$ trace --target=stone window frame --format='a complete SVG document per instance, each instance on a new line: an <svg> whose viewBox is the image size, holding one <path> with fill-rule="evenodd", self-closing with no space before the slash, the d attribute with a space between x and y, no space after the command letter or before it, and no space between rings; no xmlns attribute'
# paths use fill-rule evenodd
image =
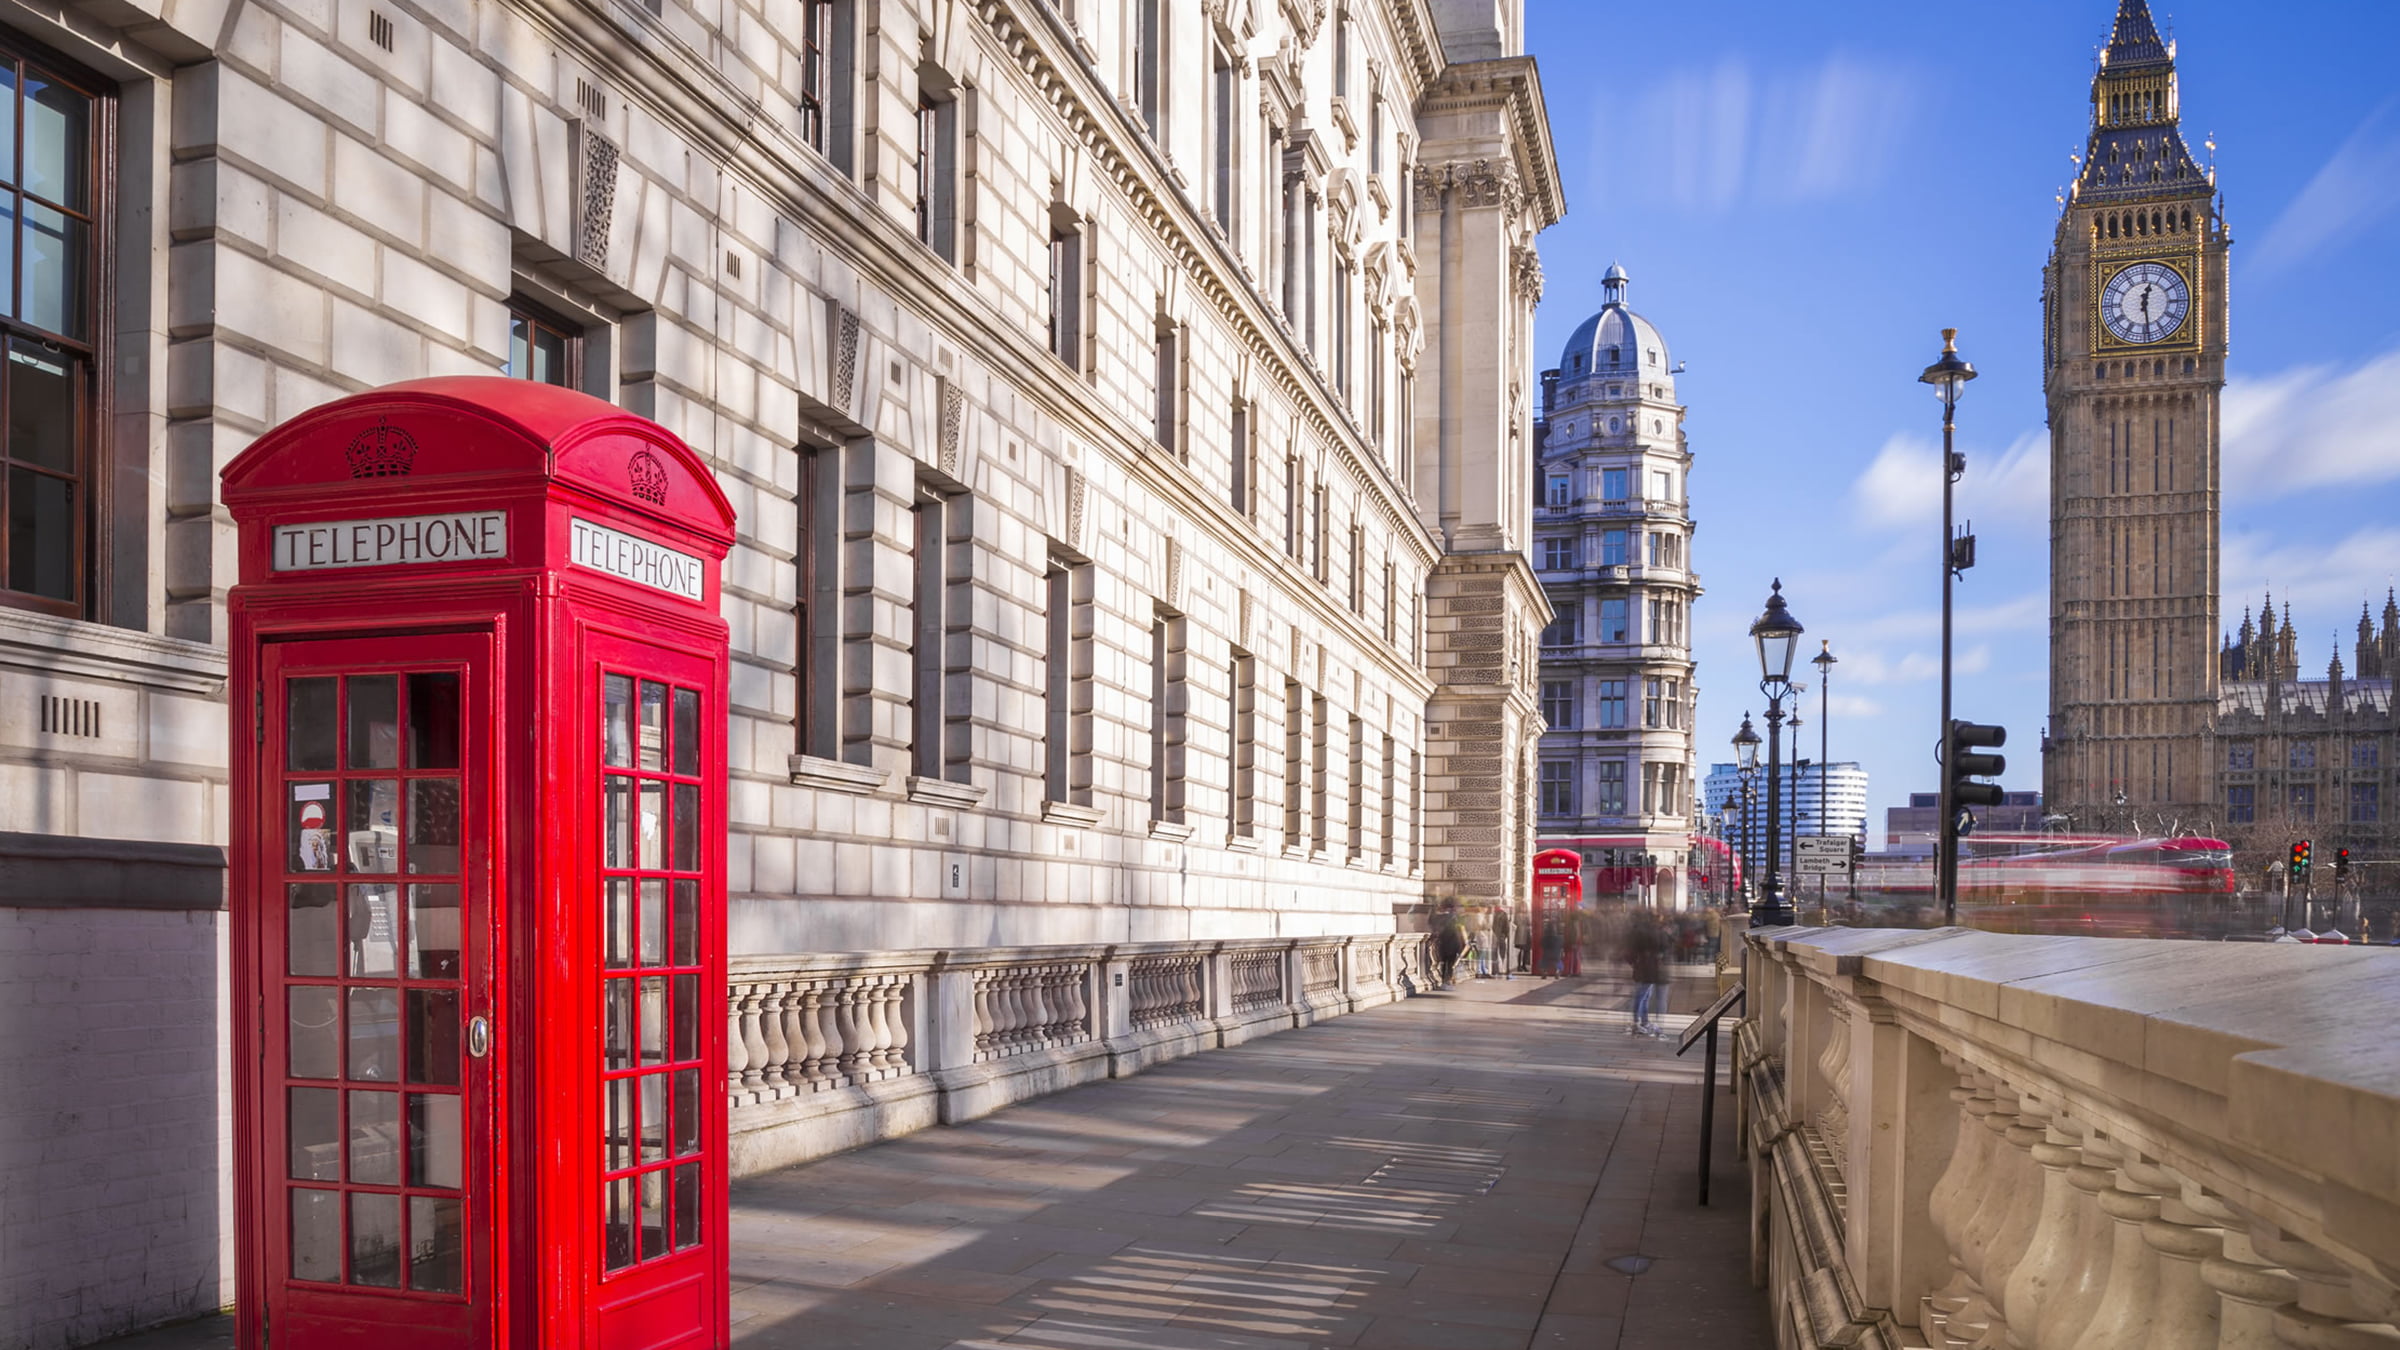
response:
<svg viewBox="0 0 2400 1350"><path fill-rule="evenodd" d="M1181 824L1186 820L1187 791L1185 754L1188 743L1188 682L1189 624L1183 613L1163 604L1155 607L1150 628L1151 720L1149 791L1150 818L1154 823Z"/></svg>
<svg viewBox="0 0 2400 1350"><path fill-rule="evenodd" d="M1626 761L1618 758L1596 760L1596 791L1595 812L1607 816L1622 816L1626 814Z"/></svg>
<svg viewBox="0 0 2400 1350"><path fill-rule="evenodd" d="M2357 824L2375 824L2380 822L2380 785L2375 782L2356 782L2351 784L2347 809L2349 822Z"/></svg>
<svg viewBox="0 0 2400 1350"><path fill-rule="evenodd" d="M1228 832L1231 839L1250 840L1255 838L1257 747L1257 657L1236 645L1229 652L1229 755Z"/></svg>
<svg viewBox="0 0 2400 1350"><path fill-rule="evenodd" d="M971 782L971 740L968 641L952 642L953 630L971 622L972 603L958 593L973 585L973 496L922 478L912 510L912 583L910 717L910 766L914 780L967 784Z"/></svg>
<svg viewBox="0 0 2400 1350"><path fill-rule="evenodd" d="M917 149L914 161L915 237L952 266L959 266L964 255L962 223L964 219L960 168L963 110L968 91L947 72L929 62L919 66L915 122Z"/></svg>
<svg viewBox="0 0 2400 1350"><path fill-rule="evenodd" d="M2227 787L2226 809L2228 822L2234 824L2253 823L2256 817L2256 788L2249 784L2234 784Z"/></svg>
<svg viewBox="0 0 2400 1350"><path fill-rule="evenodd" d="M1088 808L1093 800L1094 641L1095 635L1096 566L1053 541L1045 575L1046 596L1044 789L1047 802Z"/></svg>
<svg viewBox="0 0 2400 1350"><path fill-rule="evenodd" d="M1546 816L1572 816L1577 814L1576 803L1575 761L1567 759L1545 759L1540 762L1538 773L1539 814Z"/></svg>
<svg viewBox="0 0 2400 1350"><path fill-rule="evenodd" d="M82 151L83 207L28 193L21 180L1 190L19 230L28 226L24 200L30 194L39 207L83 226L85 267L74 296L65 298L79 309L81 333L40 327L17 316L25 293L13 248L0 255L0 276L8 283L12 309L0 319L0 339L7 347L10 384L18 365L38 365L46 354L57 353L67 362L73 420L72 469L62 472L33 460L13 461L4 433L0 433L0 545L0 606L104 623L111 591L112 442L115 297L112 262L118 242L118 86L56 50L0 31L0 59L13 67L12 118L23 127L28 67L88 101ZM11 548L6 539L6 497L20 476L67 480L75 497L67 546L69 593L64 597L11 588Z"/></svg>
<svg viewBox="0 0 2400 1350"><path fill-rule="evenodd" d="M1543 680L1540 697L1542 716L1551 730L1576 730L1576 698L1573 680Z"/></svg>

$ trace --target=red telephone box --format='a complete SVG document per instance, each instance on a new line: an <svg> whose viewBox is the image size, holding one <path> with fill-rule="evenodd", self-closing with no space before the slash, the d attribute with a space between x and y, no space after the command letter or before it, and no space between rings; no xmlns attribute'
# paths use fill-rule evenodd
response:
<svg viewBox="0 0 2400 1350"><path fill-rule="evenodd" d="M1557 975L1570 973L1570 964L1579 970L1579 961L1572 954L1575 922L1568 916L1580 907L1582 892L1581 873L1583 862L1581 854L1571 849L1555 849L1538 852L1532 860L1533 880L1529 953L1536 975Z"/></svg>
<svg viewBox="0 0 2400 1350"><path fill-rule="evenodd" d="M224 469L224 498L238 526L240 584L232 592L232 848L240 1343L245 1347L718 1347L727 1339L724 854L727 627L719 613L719 568L734 538L734 515L703 460L661 427L582 394L522 380L452 377L397 385L319 407L270 433Z"/></svg>

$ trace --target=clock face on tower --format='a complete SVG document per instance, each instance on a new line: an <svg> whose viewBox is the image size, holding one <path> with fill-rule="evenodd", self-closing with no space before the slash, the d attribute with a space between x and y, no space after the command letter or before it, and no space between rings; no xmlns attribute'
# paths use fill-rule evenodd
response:
<svg viewBox="0 0 2400 1350"><path fill-rule="evenodd" d="M2156 343L2170 337L2182 327L2190 306L2189 290L2182 276L2173 267L2157 262L2139 262L2126 267L2108 280L2101 295L2101 315L2110 332L2121 341L2136 344Z"/></svg>

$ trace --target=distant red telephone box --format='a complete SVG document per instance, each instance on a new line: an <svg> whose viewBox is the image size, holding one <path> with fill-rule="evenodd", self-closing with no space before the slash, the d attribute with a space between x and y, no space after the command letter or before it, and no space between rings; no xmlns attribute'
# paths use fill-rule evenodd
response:
<svg viewBox="0 0 2400 1350"><path fill-rule="evenodd" d="M519 379L447 378L396 385L317 408L270 433L224 469L224 498L238 526L240 584L232 592L232 803L239 1340L246 1347L719 1347L727 1341L724 851L727 628L719 613L719 576L735 517L703 461L663 428L585 395Z"/></svg>
<svg viewBox="0 0 2400 1350"><path fill-rule="evenodd" d="M1582 903L1582 854L1570 849L1554 849L1537 853L1532 860L1533 892L1529 954L1536 974L1551 975L1574 973L1580 970L1580 958L1574 947L1574 921L1568 918Z"/></svg>

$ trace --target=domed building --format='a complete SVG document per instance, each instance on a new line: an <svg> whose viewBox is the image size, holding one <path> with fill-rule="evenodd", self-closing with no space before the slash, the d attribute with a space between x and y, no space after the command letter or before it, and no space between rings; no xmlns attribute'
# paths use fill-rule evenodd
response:
<svg viewBox="0 0 2400 1350"><path fill-rule="evenodd" d="M1692 521L1685 496L1690 462L1669 348L1656 326L1627 306L1628 273L1613 264L1604 278L1605 306L1575 330L1554 370L1544 371L1537 446L1534 565L1558 618L1543 634L1538 678L1545 721L1538 772L1538 847L1577 849L1586 857L1585 894L1642 900L1670 909L1699 904L1687 869L1695 830L1693 712L1695 693L1689 610L1701 593L1691 556Z"/></svg>

